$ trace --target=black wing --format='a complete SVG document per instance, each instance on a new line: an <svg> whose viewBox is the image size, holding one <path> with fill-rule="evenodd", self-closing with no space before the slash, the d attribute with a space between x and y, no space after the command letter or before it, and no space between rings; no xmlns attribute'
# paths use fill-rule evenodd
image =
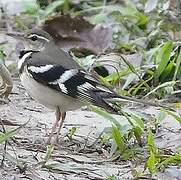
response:
<svg viewBox="0 0 181 180"><path fill-rule="evenodd" d="M104 99L113 97L117 97L117 95L106 87L102 85L92 76L82 70L72 69L65 69L64 67L57 65L47 64L45 65L41 65L37 66L33 65L28 65L27 68L28 72L35 80L44 85L47 86L52 89L69 96L73 98L79 99L81 101L85 102L89 102L95 105L108 109L109 108L112 112L112 108L104 101Z"/></svg>

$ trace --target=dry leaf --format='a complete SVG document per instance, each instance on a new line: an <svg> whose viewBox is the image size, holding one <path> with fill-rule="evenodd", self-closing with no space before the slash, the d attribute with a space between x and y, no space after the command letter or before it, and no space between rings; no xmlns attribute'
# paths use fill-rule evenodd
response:
<svg viewBox="0 0 181 180"><path fill-rule="evenodd" d="M104 27L101 25L97 25L95 26L91 24L82 17L75 17L73 18L68 15L63 15L61 16L53 17L53 18L46 21L45 22L42 26L43 29L51 34L55 41L60 47L61 48L67 51L68 51L73 48L82 49L88 49L88 50L93 52L96 54L100 54L102 53L112 45L112 31L111 27Z"/></svg>

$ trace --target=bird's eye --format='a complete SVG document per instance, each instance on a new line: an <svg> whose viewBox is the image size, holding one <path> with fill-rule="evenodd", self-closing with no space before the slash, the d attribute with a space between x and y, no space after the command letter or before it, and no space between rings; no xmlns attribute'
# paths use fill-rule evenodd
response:
<svg viewBox="0 0 181 180"><path fill-rule="evenodd" d="M30 37L28 38L32 40L32 41L36 41L38 39L37 35L33 35Z"/></svg>

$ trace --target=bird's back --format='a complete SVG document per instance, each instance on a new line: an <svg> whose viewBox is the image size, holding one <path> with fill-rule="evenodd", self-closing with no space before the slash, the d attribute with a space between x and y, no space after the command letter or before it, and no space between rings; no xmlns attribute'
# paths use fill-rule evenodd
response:
<svg viewBox="0 0 181 180"><path fill-rule="evenodd" d="M42 56L47 56L47 58L45 60L47 65L49 62L49 60L51 64L60 65L67 69L81 69L78 63L66 52L61 49L56 45L51 43L49 43L44 49L41 53Z"/></svg>

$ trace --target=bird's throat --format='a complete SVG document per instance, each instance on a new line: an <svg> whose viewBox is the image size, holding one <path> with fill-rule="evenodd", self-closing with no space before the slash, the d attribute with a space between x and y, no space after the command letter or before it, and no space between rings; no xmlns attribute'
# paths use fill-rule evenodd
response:
<svg viewBox="0 0 181 180"><path fill-rule="evenodd" d="M31 59L32 54L35 53L39 52L40 51L28 50L23 50L25 49L21 50L19 54L18 69L20 74L21 74L23 70L25 65L26 65L26 61L27 62L30 57Z"/></svg>

